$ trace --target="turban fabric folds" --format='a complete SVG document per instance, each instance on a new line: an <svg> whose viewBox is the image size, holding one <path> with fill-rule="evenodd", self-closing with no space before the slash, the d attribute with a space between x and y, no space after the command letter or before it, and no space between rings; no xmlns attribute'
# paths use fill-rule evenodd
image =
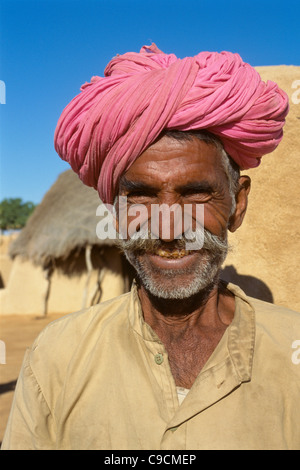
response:
<svg viewBox="0 0 300 470"><path fill-rule="evenodd" d="M282 130L288 110L288 97L273 81L263 82L255 69L243 61L239 55L228 52L202 52L195 56L179 59L173 54L165 54L154 45L143 47L139 53L130 52L113 58L107 66L103 77L95 77L81 87L81 91L65 108L58 122L55 134L55 149L62 159L68 161L73 169L84 183L97 189L102 202L112 203L117 190L118 182L121 176L147 147L157 138L164 129L174 129L184 131L205 129L220 138L226 151L242 170L258 166L263 155L271 152L278 146L283 134Z"/></svg>

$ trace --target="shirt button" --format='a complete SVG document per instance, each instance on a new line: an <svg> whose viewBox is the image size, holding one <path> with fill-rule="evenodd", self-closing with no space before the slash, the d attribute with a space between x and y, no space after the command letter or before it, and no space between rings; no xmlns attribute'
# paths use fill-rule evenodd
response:
<svg viewBox="0 0 300 470"><path fill-rule="evenodd" d="M157 353L154 357L155 363L159 365L161 365L163 362L164 361L163 354L159 353Z"/></svg>

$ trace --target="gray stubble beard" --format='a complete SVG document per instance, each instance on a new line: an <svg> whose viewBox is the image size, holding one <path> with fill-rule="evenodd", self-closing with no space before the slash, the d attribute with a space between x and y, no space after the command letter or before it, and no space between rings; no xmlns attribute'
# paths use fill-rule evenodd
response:
<svg viewBox="0 0 300 470"><path fill-rule="evenodd" d="M140 257L141 249L135 250L132 244L129 250L126 249L126 240L122 246L127 259L136 271L137 277L140 284L155 297L165 299L186 299L206 289L211 290L213 286L217 284L221 267L226 257L228 250L227 236L224 238L219 237L204 229L204 241L203 246L199 253L201 253L201 262L195 267L179 270L166 269L162 270L158 269L149 269ZM173 283L174 279L183 275L190 275L191 280L188 285L177 285Z"/></svg>

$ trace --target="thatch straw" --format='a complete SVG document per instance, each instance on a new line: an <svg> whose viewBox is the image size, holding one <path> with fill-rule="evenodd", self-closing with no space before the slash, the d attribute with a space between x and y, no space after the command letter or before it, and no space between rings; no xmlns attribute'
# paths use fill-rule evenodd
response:
<svg viewBox="0 0 300 470"><path fill-rule="evenodd" d="M35 264L46 267L56 259L66 259L74 249L79 250L88 245L96 246L111 245L115 242L108 239L103 241L96 236L96 226L100 219L96 214L96 209L101 203L98 194L95 190L84 185L72 170L67 170L59 176L57 180L46 194L29 219L26 225L12 244L10 248L10 254L12 258L19 256L25 259L29 259Z"/></svg>

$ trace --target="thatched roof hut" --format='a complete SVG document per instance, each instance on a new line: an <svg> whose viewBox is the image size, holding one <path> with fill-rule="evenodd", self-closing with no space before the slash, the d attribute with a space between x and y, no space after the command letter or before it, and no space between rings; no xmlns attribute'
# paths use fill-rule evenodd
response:
<svg viewBox="0 0 300 470"><path fill-rule="evenodd" d="M99 239L96 233L96 228L101 218L95 214L97 209L101 203L97 191L84 185L72 170L67 170L61 174L32 214L27 223L14 242L10 245L9 254L12 259L28 261L42 270L44 281L47 280L47 287L43 290L44 302L43 313L47 313L50 287L53 293L53 280L57 278L59 273L60 278L84 277L84 284L82 288L82 296L81 307L99 302L103 297L108 298L120 293L120 285L124 285L123 291L127 291L131 283L131 271L124 257L115 245L114 240L108 239L103 240ZM110 281L105 280L106 288L109 292L103 296L103 277L107 276L110 272ZM74 288L68 296L73 297Z"/></svg>
<svg viewBox="0 0 300 470"><path fill-rule="evenodd" d="M65 260L73 253L89 245L94 246L113 245L113 240L100 240L96 234L96 226L100 219L96 215L96 209L101 203L98 194L95 190L84 185L72 170L67 170L61 174L40 203L17 238L11 245L9 252L12 258L19 256L26 259L30 259L34 264L47 268L55 260Z"/></svg>

